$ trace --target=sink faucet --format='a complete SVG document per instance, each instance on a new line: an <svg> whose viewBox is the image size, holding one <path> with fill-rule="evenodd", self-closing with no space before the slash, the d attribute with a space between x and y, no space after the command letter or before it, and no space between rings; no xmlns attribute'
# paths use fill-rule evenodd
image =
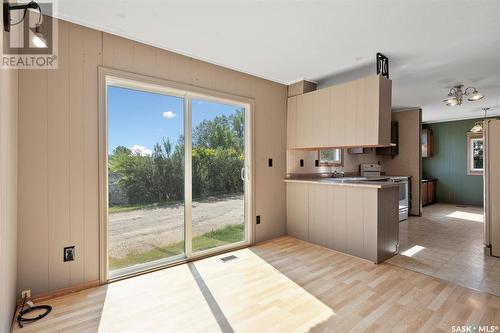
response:
<svg viewBox="0 0 500 333"><path fill-rule="evenodd" d="M338 178L339 176L343 178L345 176L345 172L343 170L339 172L337 170L333 170L335 171L333 172L331 177L334 178Z"/></svg>

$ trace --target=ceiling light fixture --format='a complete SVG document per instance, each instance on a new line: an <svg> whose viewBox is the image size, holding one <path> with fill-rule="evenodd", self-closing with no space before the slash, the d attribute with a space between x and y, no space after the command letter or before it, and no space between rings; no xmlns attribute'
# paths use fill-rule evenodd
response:
<svg viewBox="0 0 500 333"><path fill-rule="evenodd" d="M487 117L487 111L491 108L486 107L481 109L484 111L484 119L480 121L475 122L474 126L471 128L470 132L477 133L483 132L483 124Z"/></svg>
<svg viewBox="0 0 500 333"><path fill-rule="evenodd" d="M464 85L457 85L452 87L449 92L447 96L443 101L447 106L451 106L462 105L463 99L465 95L469 101L477 101L485 97L474 87L468 87L464 90Z"/></svg>

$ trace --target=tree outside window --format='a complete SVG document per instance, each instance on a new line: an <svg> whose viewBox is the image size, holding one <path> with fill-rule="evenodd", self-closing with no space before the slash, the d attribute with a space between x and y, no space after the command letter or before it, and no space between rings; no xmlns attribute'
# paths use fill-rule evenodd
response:
<svg viewBox="0 0 500 333"><path fill-rule="evenodd" d="M341 165L342 163L342 153L341 149L320 149L318 153L319 157L319 161L320 165L329 166L334 166Z"/></svg>

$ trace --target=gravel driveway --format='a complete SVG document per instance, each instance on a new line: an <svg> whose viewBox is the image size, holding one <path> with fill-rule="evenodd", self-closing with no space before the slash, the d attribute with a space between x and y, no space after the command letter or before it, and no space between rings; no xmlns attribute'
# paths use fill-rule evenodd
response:
<svg viewBox="0 0 500 333"><path fill-rule="evenodd" d="M120 258L125 257L128 253L146 251L152 248L182 241L184 237L184 204L172 204L172 205L154 209L143 209L126 212L114 213L109 215L108 229L109 253L111 257ZM244 223L244 202L243 195L216 197L200 201L193 201L193 236L197 236L213 230L222 228L226 225Z"/></svg>

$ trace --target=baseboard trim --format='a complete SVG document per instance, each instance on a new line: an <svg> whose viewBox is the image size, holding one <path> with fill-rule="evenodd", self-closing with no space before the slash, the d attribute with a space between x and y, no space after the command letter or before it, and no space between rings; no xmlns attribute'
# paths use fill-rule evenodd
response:
<svg viewBox="0 0 500 333"><path fill-rule="evenodd" d="M35 296L31 298L31 302L32 301L36 303L44 301L62 296L98 286L100 285L100 281L96 279L95 281L91 281L83 283L70 287L59 289L49 292L40 294ZM17 300L18 305L21 305L22 299Z"/></svg>

